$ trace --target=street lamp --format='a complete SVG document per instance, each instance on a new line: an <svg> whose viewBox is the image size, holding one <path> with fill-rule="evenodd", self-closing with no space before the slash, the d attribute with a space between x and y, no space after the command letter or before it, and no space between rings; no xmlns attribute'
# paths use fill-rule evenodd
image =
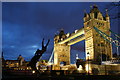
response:
<svg viewBox="0 0 120 80"><path fill-rule="evenodd" d="M89 52L87 53L88 59L88 76L89 74L89 56L90 56Z"/></svg>
<svg viewBox="0 0 120 80"><path fill-rule="evenodd" d="M35 72L33 69L32 73L34 74Z"/></svg>

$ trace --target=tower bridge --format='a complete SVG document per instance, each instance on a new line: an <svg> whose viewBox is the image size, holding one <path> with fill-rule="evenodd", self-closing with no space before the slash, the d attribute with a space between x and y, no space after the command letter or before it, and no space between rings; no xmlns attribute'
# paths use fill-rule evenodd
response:
<svg viewBox="0 0 120 80"><path fill-rule="evenodd" d="M86 60L88 60L88 59L92 61L100 61L102 57L100 56L103 54L107 56L108 60L112 58L112 43L108 42L108 40L110 41L109 39L107 40L104 38L103 37L100 31L101 31L108 36L112 35L111 34L110 29L110 20L107 10L105 15L104 17L100 11L99 11L98 7L94 5L92 9L91 8L90 13L86 13L85 11L84 15L84 19L83 17L84 23L84 27L78 30L74 30L76 31L70 34L70 33L65 34L64 31L65 30L61 30L59 34L57 35L55 35L54 40L54 65L60 65L61 62L63 62L67 65L71 64L70 63L70 48L71 50L70 46L74 44L83 40L85 40L85 48Z"/></svg>

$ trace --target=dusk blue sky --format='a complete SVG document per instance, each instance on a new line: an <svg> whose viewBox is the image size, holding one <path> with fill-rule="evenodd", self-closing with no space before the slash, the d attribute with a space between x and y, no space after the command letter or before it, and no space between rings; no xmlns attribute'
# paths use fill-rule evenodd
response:
<svg viewBox="0 0 120 80"><path fill-rule="evenodd" d="M108 11L111 18L113 18L117 13L119 8L111 6L111 2L107 3L109 2L100 3L102 2L97 3L93 2L92 3L84 2L20 2L12 2L6 3L8 2L3 2L2 5L2 41L3 45L2 45L5 59L12 59L16 60L20 53L25 59L26 60L30 60L34 54L34 52L39 48L40 50L41 46L41 44L43 37L46 41L49 39L51 40L46 52L43 54L42 59L46 59L48 60L52 52L54 43L53 42L54 37L55 33L59 33L57 32L62 28L64 29L65 33L71 32L70 33L74 32L74 30L79 29L83 27L83 24L84 10L89 13L90 9L90 5L91 6L94 4L96 4L101 12L105 15L105 9L108 8ZM71 46L71 62L73 63L75 60L75 54L79 54L79 58L84 58L85 54L85 45L84 41L83 41ZM112 30L117 33L118 33L118 21L120 20L116 19L111 19L111 30ZM116 52L115 47L113 50L113 53Z"/></svg>

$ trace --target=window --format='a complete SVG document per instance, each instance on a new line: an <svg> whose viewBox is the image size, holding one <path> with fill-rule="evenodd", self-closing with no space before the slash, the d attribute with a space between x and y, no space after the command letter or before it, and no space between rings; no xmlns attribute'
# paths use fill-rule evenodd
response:
<svg viewBox="0 0 120 80"><path fill-rule="evenodd" d="M104 46L104 43L101 43L101 46Z"/></svg>
<svg viewBox="0 0 120 80"><path fill-rule="evenodd" d="M100 46L100 44L97 45Z"/></svg>
<svg viewBox="0 0 120 80"><path fill-rule="evenodd" d="M96 36L98 36L98 33L96 33Z"/></svg>

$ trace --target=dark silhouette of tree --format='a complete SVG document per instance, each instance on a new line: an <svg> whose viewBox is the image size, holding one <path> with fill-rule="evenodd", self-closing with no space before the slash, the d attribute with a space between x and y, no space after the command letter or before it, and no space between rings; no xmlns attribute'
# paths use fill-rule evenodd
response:
<svg viewBox="0 0 120 80"><path fill-rule="evenodd" d="M30 66L32 69L33 70L37 71L36 64L38 60L39 62L39 60L42 55L46 50L49 43L50 39L48 41L46 45L44 47L44 38L42 41L42 50L37 49L37 51L36 51L34 56L32 58L28 66Z"/></svg>

